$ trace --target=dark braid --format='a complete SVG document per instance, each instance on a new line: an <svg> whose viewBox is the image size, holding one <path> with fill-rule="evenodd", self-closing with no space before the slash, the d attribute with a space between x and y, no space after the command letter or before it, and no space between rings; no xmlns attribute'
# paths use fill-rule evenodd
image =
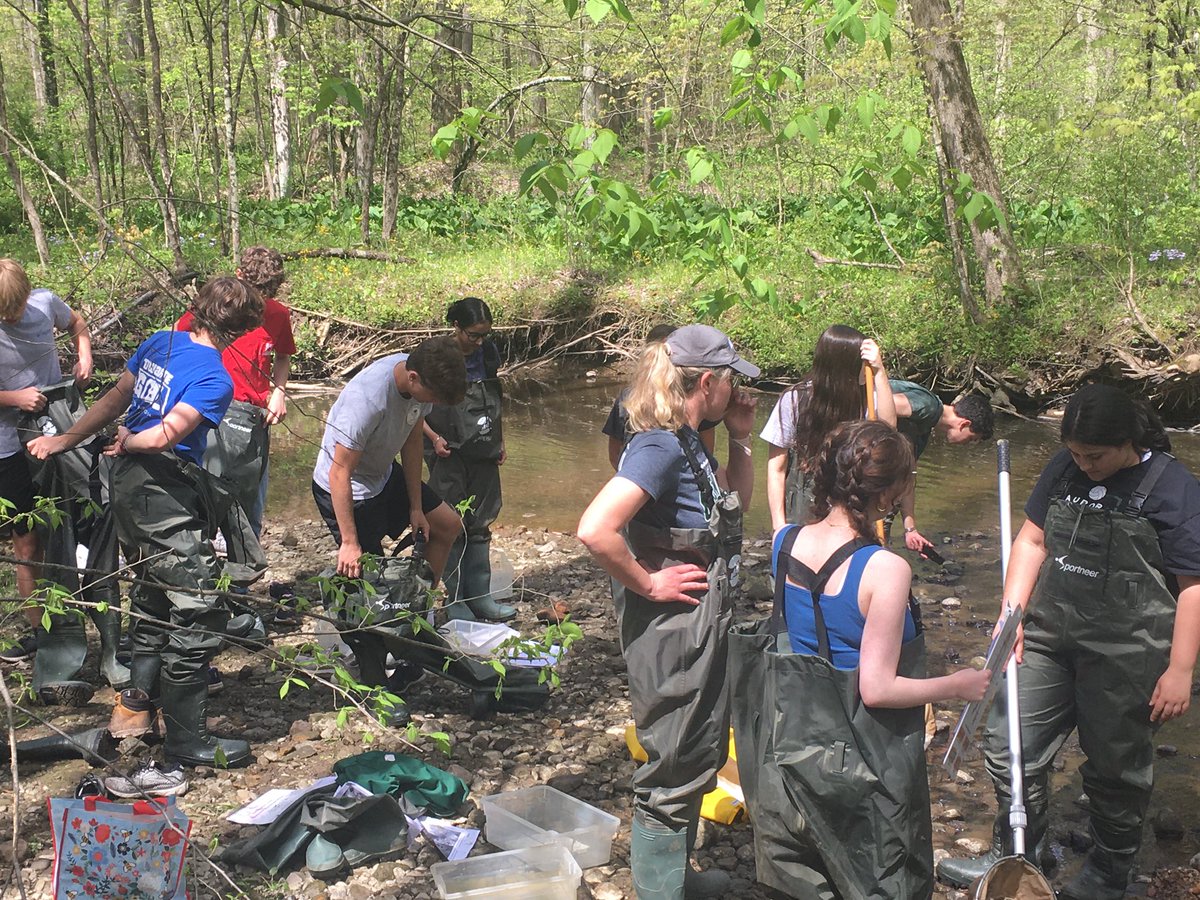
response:
<svg viewBox="0 0 1200 900"><path fill-rule="evenodd" d="M840 424L827 438L817 459L815 468L813 511L817 520L826 517L835 505L845 509L856 532L863 538L873 539L870 522L884 494L893 491L898 497L912 477L913 457L909 442L887 423L862 420Z"/></svg>

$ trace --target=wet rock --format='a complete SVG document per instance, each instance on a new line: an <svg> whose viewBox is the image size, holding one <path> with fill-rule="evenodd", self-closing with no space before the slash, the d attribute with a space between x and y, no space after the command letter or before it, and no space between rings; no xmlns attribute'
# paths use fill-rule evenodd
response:
<svg viewBox="0 0 1200 900"><path fill-rule="evenodd" d="M1168 744L1163 744L1156 747L1158 756L1163 757L1175 757L1179 752L1176 746Z"/></svg>
<svg viewBox="0 0 1200 900"><path fill-rule="evenodd" d="M970 856L979 856L986 852L990 846L988 842L975 838L960 838L955 841L955 846L963 850Z"/></svg>
<svg viewBox="0 0 1200 900"><path fill-rule="evenodd" d="M961 607L962 603L958 597L952 596L943 599L941 602L942 607L948 609L957 609Z"/></svg>
<svg viewBox="0 0 1200 900"><path fill-rule="evenodd" d="M581 788L586 780L586 776L582 774L570 772L563 772L552 775L546 782L549 786L554 788L567 794L573 794Z"/></svg>
<svg viewBox="0 0 1200 900"><path fill-rule="evenodd" d="M939 813L936 817L938 821L957 821L963 819L963 815L959 809L952 807L950 807Z"/></svg>
<svg viewBox="0 0 1200 900"><path fill-rule="evenodd" d="M1184 835L1186 828L1181 817L1169 807L1162 807L1152 818L1151 824L1156 836L1161 840L1177 840Z"/></svg>
<svg viewBox="0 0 1200 900"><path fill-rule="evenodd" d="M961 769L955 773L955 781L960 784L967 785L975 783L975 779L968 771Z"/></svg>
<svg viewBox="0 0 1200 900"><path fill-rule="evenodd" d="M601 883L592 888L591 895L594 900L623 900L626 896L625 892L618 887L610 883Z"/></svg>

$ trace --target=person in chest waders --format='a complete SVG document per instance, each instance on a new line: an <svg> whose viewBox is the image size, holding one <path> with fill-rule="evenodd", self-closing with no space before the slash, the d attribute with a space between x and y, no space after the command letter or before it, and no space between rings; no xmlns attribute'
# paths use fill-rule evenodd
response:
<svg viewBox="0 0 1200 900"><path fill-rule="evenodd" d="M1046 465L1026 505L1027 520L1015 540L1004 589L1004 605L1024 606L1024 626L1014 651L1020 664L1019 694L1028 819L1027 846L1033 863L1047 830L1047 778L1055 755L1075 728L1086 759L1080 769L1088 802L1093 846L1079 874L1058 893L1065 900L1115 900L1123 896L1139 849L1153 782L1153 734L1159 724L1182 715L1188 709L1200 635L1200 483L1169 454L1170 442L1155 414L1114 387L1096 384L1080 389L1069 402L1060 429L1065 447ZM984 746L986 763L995 786L999 808L990 852L978 858L942 860L937 875L952 884L967 885L1012 849L1007 829L1010 800L1004 695L1001 691L989 717Z"/></svg>
<svg viewBox="0 0 1200 900"><path fill-rule="evenodd" d="M208 665L221 647L229 614L214 592L222 571L211 542L217 523L234 498L200 467L210 433L219 423L232 401L233 384L222 364L221 351L240 335L262 323L263 301L255 289L230 276L207 281L192 304L193 326L190 332L160 331L139 345L116 384L79 419L70 432L34 439L26 446L40 460L73 448L126 413L125 421L104 453L113 458L109 495L118 535L139 581L130 588L133 627L132 684L162 709L166 729L164 754L186 766L245 765L251 758L247 741L214 737L207 731Z"/></svg>
<svg viewBox="0 0 1200 900"><path fill-rule="evenodd" d="M730 882L723 873L692 871L687 856L698 822L702 796L712 788L728 754L729 708L725 682L729 630L742 543L742 509L752 498L753 472L749 439L755 402L737 387L740 376L757 377L760 369L740 358L726 335L708 325L689 325L643 350L625 405L634 434L616 472L581 517L577 535L613 579L613 592L638 739L649 756L633 776L635 803L631 841L632 880L640 900L667 900L721 896ZM729 434L729 465L722 470L703 446L696 429L702 420L724 420Z"/></svg>
<svg viewBox="0 0 1200 900"><path fill-rule="evenodd" d="M467 376L466 398L456 405L435 404L424 419L424 457L430 473L429 488L453 507L473 496L470 508L463 513L465 534L458 537L451 550L444 576L447 594L446 609L449 618L506 621L516 617L516 608L496 601L491 595L491 527L502 507L500 469L507 457L501 421L502 390L497 375L501 360L498 349L489 337L494 319L486 302L472 296L451 303L446 318L454 327L452 338L465 357Z"/></svg>
<svg viewBox="0 0 1200 900"><path fill-rule="evenodd" d="M896 411L888 378L879 346L856 329L845 325L832 325L823 332L814 349L812 369L805 380L781 394L760 435L770 446L767 467L767 497L773 532L788 524L807 524L812 496L811 469L828 435L841 422L863 418L865 414L864 363L870 366L879 419L895 427Z"/></svg>
<svg viewBox="0 0 1200 900"><path fill-rule="evenodd" d="M925 900L933 890L931 831L922 710L925 703L953 699L979 701L984 695L991 674L968 668L941 677L925 678L920 618L910 594L912 572L906 560L878 545L875 524L896 505L910 485L913 460L908 442L890 424L860 420L842 424L828 437L812 471L814 524L781 528L774 538L773 567L777 583L775 629L786 630L791 653L781 650L770 637L761 651L778 656L772 697L754 704L736 686L746 681L742 657L735 655L736 736L740 757L752 766L758 758L751 749L771 745L774 757L765 763L782 782L775 792L757 771L747 781L747 804L755 830L758 879L790 896L810 900L849 897Z"/></svg>

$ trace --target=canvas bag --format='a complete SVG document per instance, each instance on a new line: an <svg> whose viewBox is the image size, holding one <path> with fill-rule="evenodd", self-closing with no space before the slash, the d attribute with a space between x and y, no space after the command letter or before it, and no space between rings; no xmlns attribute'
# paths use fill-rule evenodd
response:
<svg viewBox="0 0 1200 900"><path fill-rule="evenodd" d="M52 900L84 900L122 896L126 900L188 900L184 872L191 822L171 797L126 804L93 797L79 798L51 798L47 799L55 850L52 878Z"/></svg>

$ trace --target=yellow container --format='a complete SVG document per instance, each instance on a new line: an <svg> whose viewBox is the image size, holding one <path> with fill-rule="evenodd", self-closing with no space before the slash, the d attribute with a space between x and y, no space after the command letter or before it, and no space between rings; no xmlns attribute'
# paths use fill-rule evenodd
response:
<svg viewBox="0 0 1200 900"><path fill-rule="evenodd" d="M744 812L744 797L741 791L733 733L731 728L729 738L729 758L717 775L718 786L702 798L701 814L705 819L724 824L730 824L737 820ZM638 762L646 762L648 758L646 752L637 739L635 725L629 724L625 732L625 740L632 758Z"/></svg>

